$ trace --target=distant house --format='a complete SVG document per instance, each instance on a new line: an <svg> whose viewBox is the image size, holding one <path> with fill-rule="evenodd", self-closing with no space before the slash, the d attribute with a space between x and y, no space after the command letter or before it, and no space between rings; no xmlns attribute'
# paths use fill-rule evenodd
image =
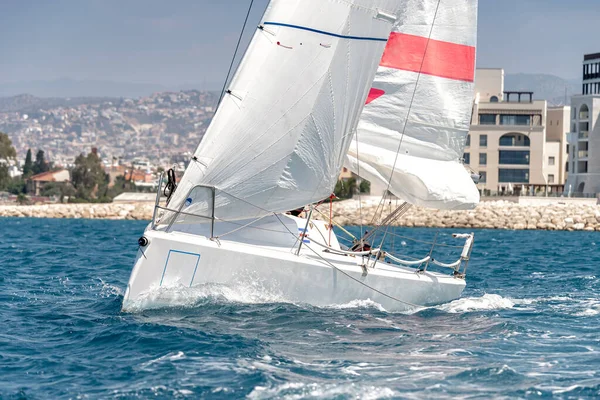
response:
<svg viewBox="0 0 600 400"><path fill-rule="evenodd" d="M70 181L70 174L68 170L61 170L55 171L46 172L31 176L27 181L27 189L28 193L35 196L39 196L42 190L47 183L54 182L65 183Z"/></svg>
<svg viewBox="0 0 600 400"><path fill-rule="evenodd" d="M338 179L341 180L346 181L354 177L356 178L355 174L347 168L345 167L343 167Z"/></svg>

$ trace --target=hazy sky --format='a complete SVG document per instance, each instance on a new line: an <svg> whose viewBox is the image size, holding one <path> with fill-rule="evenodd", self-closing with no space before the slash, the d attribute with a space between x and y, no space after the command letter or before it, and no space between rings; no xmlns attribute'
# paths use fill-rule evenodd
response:
<svg viewBox="0 0 600 400"><path fill-rule="evenodd" d="M0 83L37 80L50 80L64 77L76 79L155 83L170 85L213 83L223 80L250 0L0 0ZM600 52L600 0L480 0L479 19L478 67L503 67L508 73L523 72L554 74L566 78L578 78L581 72L583 53ZM256 0L248 27L256 26L268 0Z"/></svg>

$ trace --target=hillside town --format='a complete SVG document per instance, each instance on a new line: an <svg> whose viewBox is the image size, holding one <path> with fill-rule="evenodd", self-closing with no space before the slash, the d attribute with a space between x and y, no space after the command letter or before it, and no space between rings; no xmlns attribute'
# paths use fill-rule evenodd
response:
<svg viewBox="0 0 600 400"><path fill-rule="evenodd" d="M70 167L79 154L89 152L92 147L96 148L107 166L115 164L158 167L170 165L181 161L181 156L195 148L203 135L213 115L218 96L212 92L192 91L158 93L137 99L109 99L76 105L54 106L47 108L22 107L17 111L0 111L0 131L8 134L17 152L17 158L22 165L28 149L43 150L47 159L57 166Z"/></svg>
<svg viewBox="0 0 600 400"><path fill-rule="evenodd" d="M173 167L180 177L191 157L191 153L202 138L213 116L218 98L217 93L192 90L177 92L163 92L136 99L100 99L42 102L46 107L35 107L32 98L21 98L17 106L0 106L0 132L5 132L16 156L0 156L0 162L9 178L20 182L11 186L0 182L0 201L16 201L19 194L26 195L34 202L81 201L111 201L122 192L152 192L157 188L159 173ZM462 162L477 178L477 186L483 198L503 196L582 197L595 198L600 190L599 174L592 160L597 140L598 98L600 94L600 54L586 54L583 61L582 92L572 97L571 105L551 106L547 100L535 100L533 91L505 89L504 70L500 68L477 69L475 76L475 97L470 129ZM104 189L103 194L89 188L75 196L73 190L56 190L57 181L64 187L74 186L73 171L85 161L93 164L96 157L103 172L98 181ZM361 178L344 167L336 193L351 198L354 192L381 194L385 188L361 182ZM37 167L32 166L33 153Z"/></svg>

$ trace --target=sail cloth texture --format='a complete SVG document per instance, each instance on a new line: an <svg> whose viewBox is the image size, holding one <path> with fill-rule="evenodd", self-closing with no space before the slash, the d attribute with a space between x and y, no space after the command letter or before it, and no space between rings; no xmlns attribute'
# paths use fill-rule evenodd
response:
<svg viewBox="0 0 600 400"><path fill-rule="evenodd" d="M348 150L347 165L352 171L373 182L379 182L397 196L415 205L440 209L472 209L479 201L479 193L468 172L460 162L469 128L473 106L477 13L477 0L408 0L402 2L401 9L389 39L359 123L355 139Z"/></svg>
<svg viewBox="0 0 600 400"><path fill-rule="evenodd" d="M399 7L398 0L272 0L207 131L169 204L169 208L195 214L210 215L210 190L192 189L197 184L215 187L215 217L223 219L236 219L257 217L268 212L284 212L327 198L333 190L384 49Z"/></svg>

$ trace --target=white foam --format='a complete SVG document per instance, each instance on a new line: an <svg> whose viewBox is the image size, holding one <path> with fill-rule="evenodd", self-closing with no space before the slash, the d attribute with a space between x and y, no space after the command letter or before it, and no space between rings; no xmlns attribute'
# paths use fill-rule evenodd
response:
<svg viewBox="0 0 600 400"><path fill-rule="evenodd" d="M299 399L336 398L358 398L368 400L375 399L390 398L398 395L391 388L361 385L353 383L335 384L319 384L315 383L307 384L299 382L292 382L270 387L260 386L256 386L248 396L251 399L269 399L273 398L294 400Z"/></svg>
<svg viewBox="0 0 600 400"><path fill-rule="evenodd" d="M146 362L140 365L140 369L144 369L148 367L157 363L160 363L164 361L175 361L177 360L186 358L185 353L181 351L179 351L175 353L171 352L152 360Z"/></svg>
<svg viewBox="0 0 600 400"><path fill-rule="evenodd" d="M98 278L100 282L101 285L100 296L104 298L116 296L121 296L124 294L122 289L120 287L104 282L102 279Z"/></svg>
<svg viewBox="0 0 600 400"><path fill-rule="evenodd" d="M128 303L126 308L128 312L138 312L144 310L172 307L189 308L195 307L205 302L216 302L254 304L275 303L288 302L283 296L281 292L270 287L266 287L258 281L248 280L243 283L228 285L211 283L188 287L177 283L161 287L153 288L142 294L135 300Z"/></svg>
<svg viewBox="0 0 600 400"><path fill-rule="evenodd" d="M468 297L455 300L449 303L433 307L435 308L450 313L460 313L478 311L509 309L514 307L515 303L509 299L496 294L485 294L481 297Z"/></svg>
<svg viewBox="0 0 600 400"><path fill-rule="evenodd" d="M339 309L365 308L374 308L382 312L387 312L387 310L380 304L370 299L360 300L356 299L344 304L333 304L326 307L326 308Z"/></svg>

